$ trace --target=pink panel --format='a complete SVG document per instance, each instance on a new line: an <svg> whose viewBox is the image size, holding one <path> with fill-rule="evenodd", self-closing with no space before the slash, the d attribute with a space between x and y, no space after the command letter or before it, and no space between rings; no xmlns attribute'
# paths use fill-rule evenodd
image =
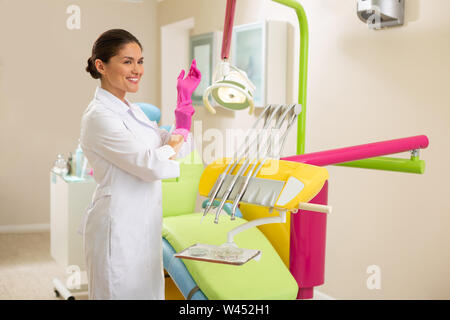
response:
<svg viewBox="0 0 450 320"><path fill-rule="evenodd" d="M324 284L325 259L326 227L327 215L323 213L301 210L296 213L291 215L290 261L290 270L299 285L299 290L298 299L309 299L313 297L313 287ZM328 180L320 192L309 203L322 204L328 204Z"/></svg>

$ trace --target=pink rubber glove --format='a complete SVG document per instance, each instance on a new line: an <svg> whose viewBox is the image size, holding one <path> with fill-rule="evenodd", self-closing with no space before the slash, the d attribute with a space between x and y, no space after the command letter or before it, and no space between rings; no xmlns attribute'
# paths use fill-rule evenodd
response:
<svg viewBox="0 0 450 320"><path fill-rule="evenodd" d="M195 111L193 107L191 98L192 94L198 86L201 80L201 73L197 68L195 58L191 64L189 72L186 78L184 78L185 74L185 70L182 70L177 80L177 89L178 93L177 100L177 106L175 110L175 129L172 134L178 134L182 135L185 142L186 140L191 128L191 119Z"/></svg>

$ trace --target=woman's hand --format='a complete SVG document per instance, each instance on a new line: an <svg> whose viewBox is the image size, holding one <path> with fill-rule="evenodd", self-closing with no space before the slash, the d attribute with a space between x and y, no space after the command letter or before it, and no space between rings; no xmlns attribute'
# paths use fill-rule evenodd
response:
<svg viewBox="0 0 450 320"><path fill-rule="evenodd" d="M184 141L184 139L182 135L174 134L175 135L171 135L167 144L171 146L174 150L177 153L174 155L169 159L174 160L175 160L182 145Z"/></svg>
<svg viewBox="0 0 450 320"><path fill-rule="evenodd" d="M195 59L193 59L188 74L185 79L185 70L181 71L177 79L177 106L184 104L192 104L191 97L193 93L201 82L201 71L197 68Z"/></svg>
<svg viewBox="0 0 450 320"><path fill-rule="evenodd" d="M185 79L185 72L186 71L182 70L177 80L177 90L178 94L177 99L177 106L175 110L175 127L174 134L178 134L182 135L185 142L186 140L191 128L191 119L195 111L193 107L191 97L194 91L195 91L201 80L201 74L196 65L195 58L192 63L188 74Z"/></svg>

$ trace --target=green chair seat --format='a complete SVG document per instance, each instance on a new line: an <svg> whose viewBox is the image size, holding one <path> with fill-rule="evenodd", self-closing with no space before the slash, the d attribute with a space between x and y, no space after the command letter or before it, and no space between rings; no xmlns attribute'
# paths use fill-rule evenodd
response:
<svg viewBox="0 0 450 320"><path fill-rule="evenodd" d="M236 235L234 241L240 248L257 249L262 250L262 255L259 261L252 260L241 266L228 265L183 259L184 264L199 287L208 298L214 300L234 300L247 299L251 300L296 299L298 286L295 280L271 244L259 229L253 228ZM170 244L178 252L196 243L220 245L226 241L228 231L241 224L246 222L246 220L238 218L232 222L227 216L222 216L217 225L213 223L214 216L209 214L200 225L201 213L194 213L177 216L165 217L163 221L163 236Z"/></svg>

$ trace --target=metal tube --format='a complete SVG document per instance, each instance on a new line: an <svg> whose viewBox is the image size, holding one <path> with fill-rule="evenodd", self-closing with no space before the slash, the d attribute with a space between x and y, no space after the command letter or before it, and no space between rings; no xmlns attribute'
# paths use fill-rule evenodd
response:
<svg viewBox="0 0 450 320"><path fill-rule="evenodd" d="M410 173L423 174L425 170L425 161L421 160L416 160L406 159L387 157L375 157L373 158L341 163L334 165L340 166L360 168L380 170L393 171L399 172Z"/></svg>
<svg viewBox="0 0 450 320"><path fill-rule="evenodd" d="M286 221L286 211L281 211L278 217L269 217L252 220L243 224L242 224L235 228L229 231L227 235L227 242L230 243L234 243L234 236L235 236L239 233L251 228L262 225L266 224L277 223L285 223Z"/></svg>
<svg viewBox="0 0 450 320"><path fill-rule="evenodd" d="M366 144L330 150L294 156L283 158L283 160L301 162L318 166L323 166L370 158L409 151L415 149L419 149L426 148L429 143L428 138L424 135L411 137Z"/></svg>
<svg viewBox="0 0 450 320"><path fill-rule="evenodd" d="M232 33L235 11L236 4L236 0L227 0L226 11L223 34L221 56L222 60L224 60L228 59L231 43Z"/></svg>
<svg viewBox="0 0 450 320"><path fill-rule="evenodd" d="M294 0L271 0L273 1L292 8L296 11L298 19L300 32L300 46L299 69L299 80L298 103L302 105L302 111L298 118L297 139L297 155L305 153L305 136L306 114L307 79L308 65L308 46L309 41L308 28L308 21L304 9L301 4Z"/></svg>

